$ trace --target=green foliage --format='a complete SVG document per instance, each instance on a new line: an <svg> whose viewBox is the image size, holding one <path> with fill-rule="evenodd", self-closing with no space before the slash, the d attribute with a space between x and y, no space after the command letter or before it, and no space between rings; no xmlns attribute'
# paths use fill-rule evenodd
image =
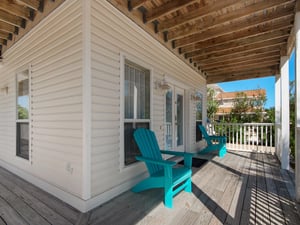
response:
<svg viewBox="0 0 300 225"><path fill-rule="evenodd" d="M295 123L295 109L296 111L295 104L295 81L290 81L290 91L289 89L290 95L290 143L291 155L295 158Z"/></svg>
<svg viewBox="0 0 300 225"><path fill-rule="evenodd" d="M258 122L263 122L264 118L264 107L266 103L267 99L265 95L260 94L257 96L253 96L253 98L251 98L247 97L246 93L242 92L238 92L240 93L237 93L236 97L233 102L233 107L230 116L230 122L237 123ZM255 112L253 113L248 113L250 112Z"/></svg>
<svg viewBox="0 0 300 225"><path fill-rule="evenodd" d="M266 115L264 119L264 122L269 123L275 123L275 107L271 107L271 108L264 110L266 111Z"/></svg>
<svg viewBox="0 0 300 225"><path fill-rule="evenodd" d="M214 120L214 116L218 109L219 105L218 101L216 100L215 99L215 93L214 89L210 88L208 88L207 93L207 117L212 121Z"/></svg>
<svg viewBox="0 0 300 225"><path fill-rule="evenodd" d="M29 118L28 115L28 110L25 108L19 105L18 106L18 119L28 119Z"/></svg>

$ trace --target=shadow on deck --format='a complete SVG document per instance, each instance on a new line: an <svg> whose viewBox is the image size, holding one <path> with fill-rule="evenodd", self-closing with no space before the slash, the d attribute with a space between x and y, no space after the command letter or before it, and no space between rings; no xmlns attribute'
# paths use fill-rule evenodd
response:
<svg viewBox="0 0 300 225"><path fill-rule="evenodd" d="M113 224L119 224L220 224L299 224L300 217L297 213L296 204L293 200L295 196L293 173L281 170L276 157L272 155L243 152L230 152L222 159L216 157L212 158L209 162L200 168L193 168L193 194L182 192L174 198L174 209L166 209L163 204L163 192L160 188L136 194L128 191L99 207L85 214L81 214L64 203L5 170L0 167L0 225L5 224Z"/></svg>

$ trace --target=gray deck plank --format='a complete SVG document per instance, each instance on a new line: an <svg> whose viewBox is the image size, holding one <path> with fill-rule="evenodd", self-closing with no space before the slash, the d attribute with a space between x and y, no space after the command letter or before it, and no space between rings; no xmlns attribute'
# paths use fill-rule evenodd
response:
<svg viewBox="0 0 300 225"><path fill-rule="evenodd" d="M252 159L251 160L248 173L248 179L246 189L245 197L243 203L243 208L241 217L240 224L255 224L256 196L256 153L251 153L250 158Z"/></svg>
<svg viewBox="0 0 300 225"><path fill-rule="evenodd" d="M230 225L238 225L240 221L242 210L243 202L247 185L249 167L250 163L249 157L249 153L245 152L242 152L238 154L240 155L242 160L240 160L242 163L241 174L237 181L237 183L234 194L233 193L231 204L229 209L228 210L228 215L226 219L225 224Z"/></svg>
<svg viewBox="0 0 300 225"><path fill-rule="evenodd" d="M0 167L0 216L10 224L63 224L63 220L67 224L86 225L100 224L125 225L129 224L148 225L200 224L207 225L226 224L230 225L245 224L299 224L300 218L295 209L295 203L292 196L293 186L291 180L292 175L280 170L277 159L272 155L267 155L245 152L229 152L222 160L218 157L210 158L209 162L200 168L193 168L193 193L180 192L174 199L174 209L169 209L163 206L163 189L154 189L138 193L127 191L86 214L82 214L73 208L5 170ZM0 225L6 224L0 217Z"/></svg>
<svg viewBox="0 0 300 225"><path fill-rule="evenodd" d="M263 158L263 154L259 153L257 155L257 168L256 172L257 180L257 185L256 206L256 213L255 215L257 224L270 224L269 211L269 203L267 191L265 176L265 170Z"/></svg>
<svg viewBox="0 0 300 225"><path fill-rule="evenodd" d="M285 224L285 219L283 215L282 210L281 204L279 199L278 194L272 173L271 165L272 167L272 165L268 159L268 155L264 155L264 158L265 172L266 181L267 189L269 204L270 224L275 225L280 225Z"/></svg>
<svg viewBox="0 0 300 225"><path fill-rule="evenodd" d="M10 206L5 200L0 197L0 217L1 215L0 221L0 225L4 224L7 225L13 224L22 225L28 225L30 224L26 222L15 209Z"/></svg>
<svg viewBox="0 0 300 225"><path fill-rule="evenodd" d="M0 174L0 183L5 187L12 192L17 196L22 199L25 203L38 213L42 217L51 224L62 225L72 225L71 222L70 222L50 208L44 203L40 201L32 195L31 195L25 191L20 187L16 185L12 182Z"/></svg>
<svg viewBox="0 0 300 225"><path fill-rule="evenodd" d="M274 180L274 182L277 189L278 194L282 209L286 224L295 224L299 225L300 220L300 216L297 213L296 205L295 204L288 191L285 183L283 179L280 171L280 167L273 166L271 167ZM271 158L270 157L268 158L272 161L276 161L275 157Z"/></svg>
<svg viewBox="0 0 300 225"><path fill-rule="evenodd" d="M47 221L34 210L21 199L12 192L4 187L1 183L0 185L0 189L1 197L7 202L8 202L11 207L29 224L34 225L47 225L51 224Z"/></svg>
<svg viewBox="0 0 300 225"><path fill-rule="evenodd" d="M13 174L5 169L0 167L0 174L8 180L12 182L17 186L22 187L23 190L45 204L54 211L58 214L63 217L68 221L75 225L80 215L80 212L67 204L48 193L35 186L31 184L19 177Z"/></svg>
<svg viewBox="0 0 300 225"><path fill-rule="evenodd" d="M226 157L222 159L215 157L209 163L213 165L207 165L211 167L208 172L204 173L200 170L198 174L202 174L203 177L208 176L210 181L203 185L197 185L198 191L202 194L197 198L202 202L201 207L196 208L198 209L199 217L195 224L209 224L213 216L215 211L218 206L217 202L222 198L224 187L220 187L226 185L227 182L222 182L225 177L228 177L224 174L226 170L218 165L227 164L230 160ZM219 188L219 184L221 184Z"/></svg>
<svg viewBox="0 0 300 225"><path fill-rule="evenodd" d="M211 225L224 224L227 218L232 216L228 213L231 205L239 180L240 174L241 169L244 164L245 160L243 157L241 160L237 161L229 161L229 163L225 165L228 167L228 172L231 172L227 176L229 180L229 182L227 185L225 190L224 190L222 198L220 200L219 204L214 213L214 215L211 220L209 224Z"/></svg>

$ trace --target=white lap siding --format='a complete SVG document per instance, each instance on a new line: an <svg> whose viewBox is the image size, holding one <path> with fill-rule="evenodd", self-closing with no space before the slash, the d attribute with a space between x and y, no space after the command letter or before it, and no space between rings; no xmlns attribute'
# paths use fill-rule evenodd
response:
<svg viewBox="0 0 300 225"><path fill-rule="evenodd" d="M92 44L92 137L91 193L93 197L104 193L130 181L145 171L144 165L140 164L135 165L128 168L120 168L120 154L123 150L120 138L122 130L120 130L122 120L120 118L120 105L123 100L123 95L120 91L121 56L128 57L132 61L150 70L152 74L152 84L151 125L157 136L162 149L164 145L164 127L165 97L163 91L154 88L155 81L163 79L163 73L180 83L185 85L187 93L189 93L196 89L204 90L206 85L205 80L198 74L168 50L142 30L135 24L107 2L99 0L93 0L91 12L92 16L91 34ZM191 115L195 108L192 104L188 104ZM190 133L195 132L195 126L189 125ZM192 116L189 123L195 123L195 116ZM107 195L103 199L104 201L113 196ZM195 145L190 141L190 148L195 148ZM195 138L194 135L188 138Z"/></svg>
<svg viewBox="0 0 300 225"><path fill-rule="evenodd" d="M81 0L67 1L38 25L4 54L4 66L0 70L0 85L8 85L8 95L0 95L0 160L26 172L56 187L79 197L82 195L82 17ZM31 65L31 117L31 163L16 157L16 89L15 78L16 70Z"/></svg>

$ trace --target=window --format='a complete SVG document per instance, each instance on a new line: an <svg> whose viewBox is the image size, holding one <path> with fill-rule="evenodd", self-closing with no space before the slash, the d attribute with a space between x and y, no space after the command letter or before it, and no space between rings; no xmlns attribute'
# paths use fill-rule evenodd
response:
<svg viewBox="0 0 300 225"><path fill-rule="evenodd" d="M125 161L125 165L129 165L136 162L135 156L140 155L139 150L133 138L133 133L135 129L140 128L150 128L150 71L127 60L125 60L125 71L124 94L125 98L124 109L124 141Z"/></svg>
<svg viewBox="0 0 300 225"><path fill-rule="evenodd" d="M29 77L29 72L28 70L24 70L24 71L17 73L17 89L16 87L17 93L16 92L17 100L17 104L16 108L17 110L16 115L17 113L16 128L16 155L20 157L28 160L29 158L29 150L30 146L29 141L29 130L30 109L29 107L30 103L30 99L29 92L30 88Z"/></svg>
<svg viewBox="0 0 300 225"><path fill-rule="evenodd" d="M199 124L202 124L202 114L203 104L202 100L203 102L203 97L201 93L199 92L197 92L196 95L197 99L196 102L196 142L200 141L201 139L202 141L202 135L198 127Z"/></svg>

